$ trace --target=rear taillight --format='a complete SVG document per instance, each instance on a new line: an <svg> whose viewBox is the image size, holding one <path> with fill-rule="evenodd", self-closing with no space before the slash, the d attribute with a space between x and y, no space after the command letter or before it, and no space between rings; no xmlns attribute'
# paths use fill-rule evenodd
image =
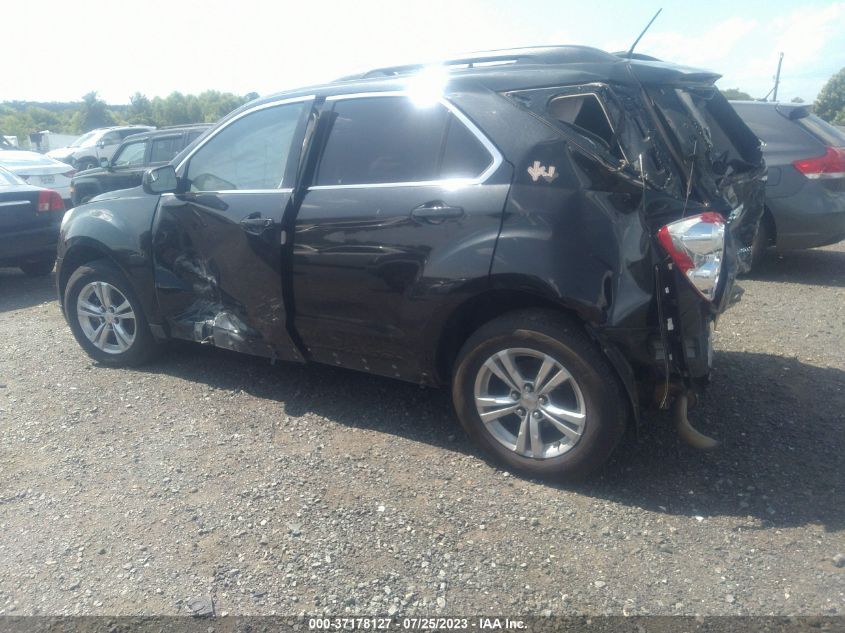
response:
<svg viewBox="0 0 845 633"><path fill-rule="evenodd" d="M37 212L41 213L45 212L64 211L65 209L64 203L60 195L56 191L44 189L39 192L37 206Z"/></svg>
<svg viewBox="0 0 845 633"><path fill-rule="evenodd" d="M674 263L703 297L709 300L714 300L721 271L725 241L725 222L722 216L712 211L679 220L662 227L658 232L658 239Z"/></svg>
<svg viewBox="0 0 845 633"><path fill-rule="evenodd" d="M62 176L63 176L70 179L71 178L78 172L74 169L70 169L72 170L63 173Z"/></svg>
<svg viewBox="0 0 845 633"><path fill-rule="evenodd" d="M841 148L827 147L824 155L810 158L797 160L792 163L794 167L808 178L813 179L845 178L845 148Z"/></svg>

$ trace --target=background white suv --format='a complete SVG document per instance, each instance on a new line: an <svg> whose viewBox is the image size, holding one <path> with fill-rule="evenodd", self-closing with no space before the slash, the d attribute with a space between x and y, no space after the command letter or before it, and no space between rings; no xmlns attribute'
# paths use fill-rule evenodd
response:
<svg viewBox="0 0 845 633"><path fill-rule="evenodd" d="M72 165L77 170L82 170L98 167L102 158L110 160L112 156L123 140L129 135L150 131L155 127L134 125L130 126L99 128L91 131L81 136L69 146L53 150L47 153L48 156Z"/></svg>

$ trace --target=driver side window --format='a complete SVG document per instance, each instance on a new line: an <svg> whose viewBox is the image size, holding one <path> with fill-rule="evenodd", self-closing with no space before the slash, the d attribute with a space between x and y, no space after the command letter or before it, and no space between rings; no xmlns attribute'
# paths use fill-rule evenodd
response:
<svg viewBox="0 0 845 633"><path fill-rule="evenodd" d="M113 159L113 167L120 167L138 166L144 164L144 160L146 141L140 141L125 145Z"/></svg>
<svg viewBox="0 0 845 633"><path fill-rule="evenodd" d="M221 130L206 143L191 157L186 174L192 191L267 190L283 187L285 171L292 144L305 103L301 102L270 107L247 114Z"/></svg>

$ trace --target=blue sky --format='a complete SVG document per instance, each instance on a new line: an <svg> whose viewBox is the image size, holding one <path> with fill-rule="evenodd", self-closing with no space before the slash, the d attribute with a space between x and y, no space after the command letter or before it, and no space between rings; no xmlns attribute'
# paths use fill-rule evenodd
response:
<svg viewBox="0 0 845 633"><path fill-rule="evenodd" d="M638 51L722 73L721 88L738 87L760 98L771 89L779 51L785 53L780 94L782 101L800 97L811 102L828 77L845 65L845 1L722 0L690 2L642 0L638 2L517 0L427 0L423 2L360 0L305 2L261 0L109 0L41 0L36 24L29 2L5 2L0 10L1 22L20 26L4 30L4 76L0 89L0 100L74 100L93 89L110 103L125 103L134 91L161 97L175 90L191 94L207 89L264 94L311 83L327 81L341 75L382 65L431 60L467 51L537 44L586 44L609 50L626 49L660 6L664 11L638 46Z"/></svg>

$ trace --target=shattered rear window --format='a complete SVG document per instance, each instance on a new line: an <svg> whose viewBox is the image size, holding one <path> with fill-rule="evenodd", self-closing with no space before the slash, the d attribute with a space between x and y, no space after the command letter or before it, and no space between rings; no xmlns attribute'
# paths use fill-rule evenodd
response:
<svg viewBox="0 0 845 633"><path fill-rule="evenodd" d="M582 94L564 95L553 98L550 102L547 109L549 114L556 120L570 126L577 132L593 142L602 146L619 159L623 159L624 155L617 141L610 121L602 103L594 93Z"/></svg>

